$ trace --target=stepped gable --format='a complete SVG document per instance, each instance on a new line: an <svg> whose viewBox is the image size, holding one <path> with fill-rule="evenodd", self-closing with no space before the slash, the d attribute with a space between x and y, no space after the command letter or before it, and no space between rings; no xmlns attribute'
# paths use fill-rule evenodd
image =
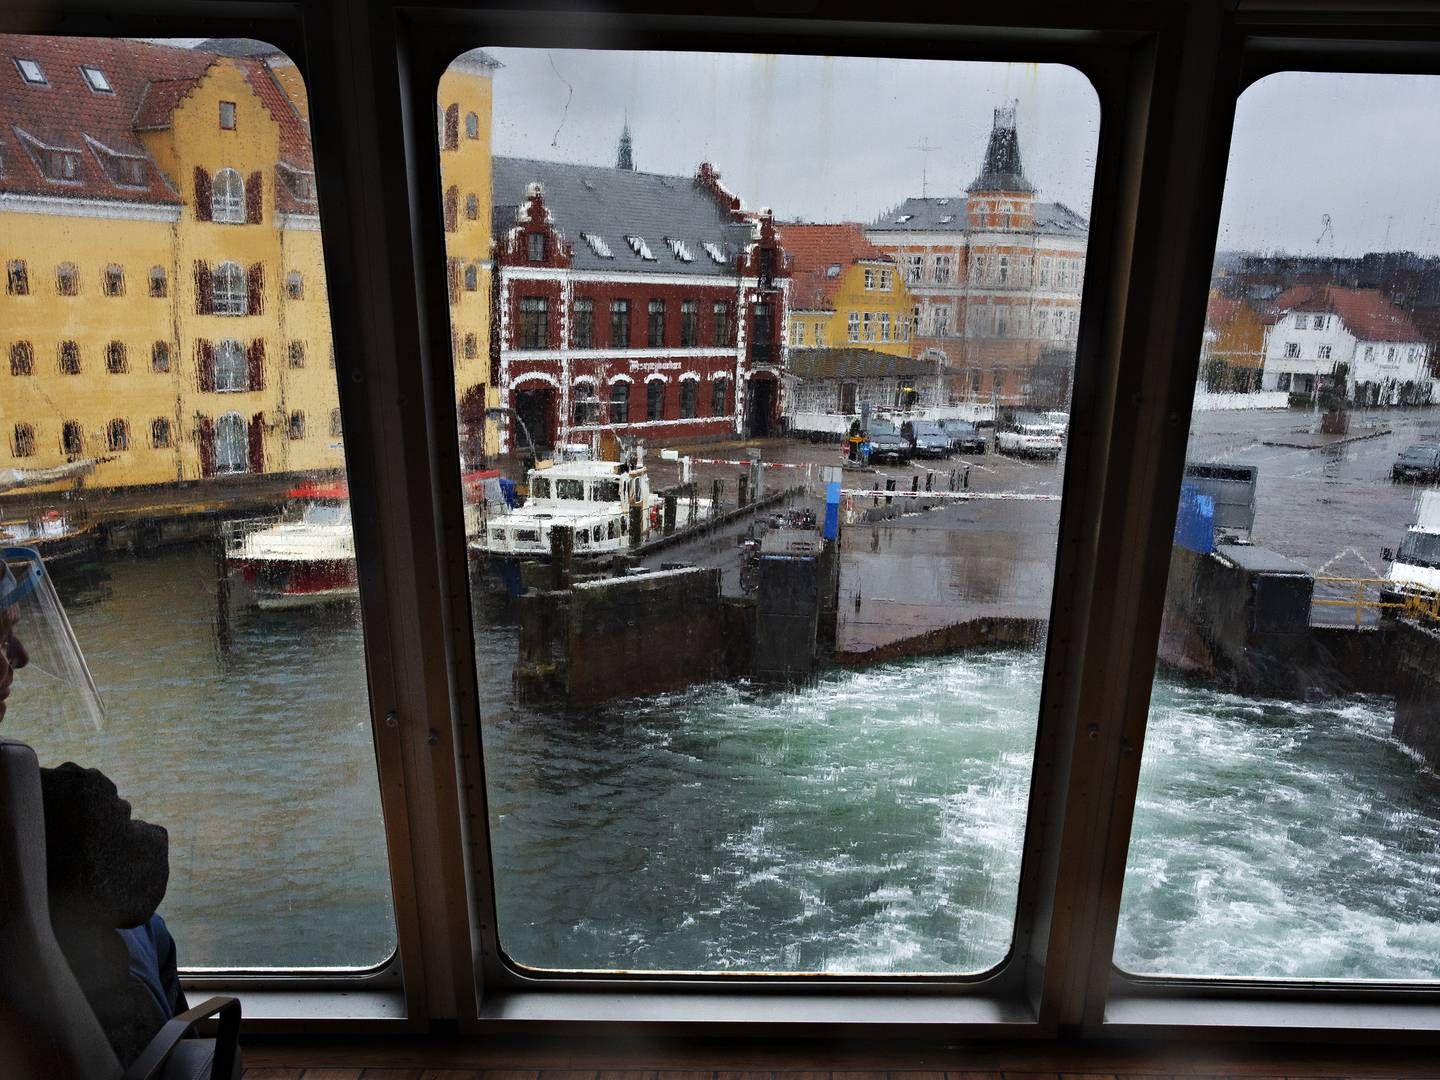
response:
<svg viewBox="0 0 1440 1080"><path fill-rule="evenodd" d="M169 128L175 109L221 57L215 52L120 39L0 35L0 193L177 205L181 201L171 183L150 156L139 134ZM308 128L264 61L249 55L225 59L237 65L280 129L281 160L294 172L309 174L314 170ZM314 212L313 184L276 183L280 210ZM50 178L40 166L44 154L57 152L73 155L73 178ZM23 59L37 62L46 81L41 84L26 82L16 61ZM93 90L80 68L98 69L110 87L108 91Z"/></svg>
<svg viewBox="0 0 1440 1080"><path fill-rule="evenodd" d="M492 219L497 240L517 226L517 210L524 204L530 183L539 183L553 224L573 249L573 269L600 272L660 273L701 276L734 273L734 259L742 244L750 242L753 227L747 223L735 225L704 186L690 177L521 158L497 157L493 158ZM706 247L707 243L723 256L717 261ZM644 245L634 244L626 237L638 237Z"/></svg>

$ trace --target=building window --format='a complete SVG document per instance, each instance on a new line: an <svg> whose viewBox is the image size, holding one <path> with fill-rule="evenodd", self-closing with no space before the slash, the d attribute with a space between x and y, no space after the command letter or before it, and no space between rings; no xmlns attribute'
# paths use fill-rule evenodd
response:
<svg viewBox="0 0 1440 1080"><path fill-rule="evenodd" d="M862 338L864 342L875 342L875 333L874 324L871 312L864 312L862 315Z"/></svg>
<svg viewBox="0 0 1440 1080"><path fill-rule="evenodd" d="M936 255L934 265L934 279L937 284L948 284L951 279L951 255Z"/></svg>
<svg viewBox="0 0 1440 1080"><path fill-rule="evenodd" d="M696 412L698 389L698 380L688 379L680 382L680 394L679 399L680 419L690 419L696 417Z"/></svg>
<svg viewBox="0 0 1440 1080"><path fill-rule="evenodd" d="M1003 337L1007 335L1009 327L1008 324L1008 310L1002 306L994 309L995 329L995 335L999 337Z"/></svg>
<svg viewBox="0 0 1440 1080"><path fill-rule="evenodd" d="M302 440L305 436L305 412L296 410L290 413L287 419L287 436L290 441Z"/></svg>
<svg viewBox="0 0 1440 1080"><path fill-rule="evenodd" d="M879 324L880 330L879 339L882 343L891 341L891 318L889 313L879 313Z"/></svg>
<svg viewBox="0 0 1440 1080"><path fill-rule="evenodd" d="M950 308L946 306L939 306L934 309L932 314L933 326L933 332L935 336L943 336L949 333Z"/></svg>
<svg viewBox="0 0 1440 1080"><path fill-rule="evenodd" d="M80 456L84 450L83 430L77 421L65 421L62 427L62 451L67 458L74 458Z"/></svg>
<svg viewBox="0 0 1440 1080"><path fill-rule="evenodd" d="M10 295L29 295L29 289L27 263L23 260L9 260L7 264L6 292Z"/></svg>
<svg viewBox="0 0 1440 1080"><path fill-rule="evenodd" d="M548 302L544 297L521 297L519 304L520 322L517 349L543 349L548 347Z"/></svg>
<svg viewBox="0 0 1440 1080"><path fill-rule="evenodd" d="M103 273L103 294L109 297L116 297L124 295L124 274L122 265L112 263L107 265Z"/></svg>
<svg viewBox="0 0 1440 1080"><path fill-rule="evenodd" d="M582 426L596 424L599 419L599 405L594 384L589 381L575 383L573 387L572 406L573 425Z"/></svg>
<svg viewBox="0 0 1440 1080"><path fill-rule="evenodd" d="M463 351L465 359L474 359L478 357L478 340L477 335L473 332L468 332L464 335L463 344Z"/></svg>
<svg viewBox="0 0 1440 1080"><path fill-rule="evenodd" d="M630 382L619 380L611 385L609 402L610 420L611 424L623 424L628 423L629 417Z"/></svg>
<svg viewBox="0 0 1440 1080"><path fill-rule="evenodd" d="M286 293L288 298L292 300L302 300L304 296L304 285L302 272L292 270L287 273L286 280Z"/></svg>
<svg viewBox="0 0 1440 1080"><path fill-rule="evenodd" d="M662 347L664 343L665 319L665 301L657 299L651 299L648 304L647 333L647 345L652 348Z"/></svg>
<svg viewBox="0 0 1440 1080"><path fill-rule="evenodd" d="M680 346L685 347L693 347L699 345L698 316L698 301L688 300L681 303L680 316Z"/></svg>
<svg viewBox="0 0 1440 1080"><path fill-rule="evenodd" d="M330 416L329 433L332 438L340 438L343 432L341 413L337 407L331 410Z"/></svg>
<svg viewBox="0 0 1440 1080"><path fill-rule="evenodd" d="M1332 359L1332 346L1328 345L1322 345L1318 347L1318 358L1324 360Z"/></svg>
<svg viewBox="0 0 1440 1080"><path fill-rule="evenodd" d="M166 271L163 266L156 265L151 267L148 274L149 294L150 298L165 298L168 294L168 280Z"/></svg>
<svg viewBox="0 0 1440 1080"><path fill-rule="evenodd" d="M881 291L892 291L893 287L893 271L888 269L881 269L879 277L879 287Z"/></svg>
<svg viewBox="0 0 1440 1080"><path fill-rule="evenodd" d="M630 324L629 301L625 299L612 300L610 304L611 346L617 349L629 348Z"/></svg>
<svg viewBox="0 0 1440 1080"><path fill-rule="evenodd" d="M473 140L480 138L478 115L474 112L467 112L465 119L465 129L466 137Z"/></svg>
<svg viewBox="0 0 1440 1080"><path fill-rule="evenodd" d="M1313 329L1321 330L1325 329L1327 322L1327 317L1323 315L1317 315L1313 317L1311 325Z"/></svg>
<svg viewBox="0 0 1440 1080"><path fill-rule="evenodd" d="M151 425L151 443L153 448L168 448L171 443L171 429L169 420L165 418L154 418Z"/></svg>
<svg viewBox="0 0 1440 1080"><path fill-rule="evenodd" d="M479 203L478 196L473 193L467 193L465 201L465 215L468 220L477 220L479 216Z"/></svg>
<svg viewBox="0 0 1440 1080"><path fill-rule="evenodd" d="M219 127L223 130L236 130L236 103L231 101L220 101L218 112Z"/></svg>
<svg viewBox="0 0 1440 1080"><path fill-rule="evenodd" d="M574 348L589 349L594 347L594 301L588 297L575 300L572 324L572 344Z"/></svg>
<svg viewBox="0 0 1440 1080"><path fill-rule="evenodd" d="M827 339L828 336L827 327L824 322L817 321L814 325L813 336L813 344L817 347L824 347L828 344Z"/></svg>
<svg viewBox="0 0 1440 1080"><path fill-rule="evenodd" d="M768 303L756 303L753 309L753 335L750 344L750 353L752 361L759 363L768 363L772 358L772 350L774 334L774 318L772 305Z"/></svg>
<svg viewBox="0 0 1440 1080"><path fill-rule="evenodd" d="M107 371L112 374L124 374L128 368L126 349L123 343L116 341L111 341L105 347L105 362Z"/></svg>
<svg viewBox="0 0 1440 1080"><path fill-rule="evenodd" d="M664 405L665 383L658 379L653 379L646 383L646 412L647 420L656 421L663 419L664 411Z"/></svg>
<svg viewBox="0 0 1440 1080"><path fill-rule="evenodd" d="M803 346L804 342L804 337L805 325L803 321L794 318L791 323L790 344L793 346Z"/></svg>
<svg viewBox="0 0 1440 1080"><path fill-rule="evenodd" d="M876 286L876 274L874 270L867 267L863 272L864 290L874 290Z"/></svg>
<svg viewBox="0 0 1440 1080"><path fill-rule="evenodd" d="M59 296L78 296L78 283L79 279L77 269L73 263L63 263L56 267L56 291Z"/></svg>
<svg viewBox="0 0 1440 1080"><path fill-rule="evenodd" d="M92 66L81 65L80 70L87 84L92 91L98 93L113 93L113 89L102 71Z"/></svg>
<svg viewBox="0 0 1440 1080"><path fill-rule="evenodd" d="M301 340L293 340L288 343L288 353L287 358L288 366L292 369L299 369L305 367L305 343Z"/></svg>
<svg viewBox="0 0 1440 1080"><path fill-rule="evenodd" d="M531 233L527 235L528 255L528 261L536 263L543 262L546 257L546 236L542 233Z"/></svg>
<svg viewBox="0 0 1440 1080"><path fill-rule="evenodd" d="M33 349L30 341L18 341L11 344L10 349L10 372L12 376L30 376L33 372Z"/></svg>
<svg viewBox="0 0 1440 1080"><path fill-rule="evenodd" d="M1042 287L1048 287L1050 283L1052 260L1050 257L1043 257L1039 259L1039 285Z"/></svg>
<svg viewBox="0 0 1440 1080"><path fill-rule="evenodd" d="M214 371L214 387L217 392L235 392L248 390L248 365L244 349L238 340L228 339L221 342L216 352Z"/></svg>
<svg viewBox="0 0 1440 1080"><path fill-rule="evenodd" d="M1048 310L1040 307L1036 312L1035 319L1035 331L1037 337L1043 336L1047 330Z"/></svg>
<svg viewBox="0 0 1440 1080"><path fill-rule="evenodd" d="M723 416L728 414L728 379L720 378L712 382L711 401L711 413L715 416Z"/></svg>
<svg viewBox="0 0 1440 1080"><path fill-rule="evenodd" d="M1284 357L1289 358L1298 358L1300 355L1300 347L1298 342L1287 342L1285 345Z"/></svg>
<svg viewBox="0 0 1440 1080"><path fill-rule="evenodd" d="M1073 338L1077 335L1078 327L1078 311L1071 310L1067 316L1067 332L1068 336Z"/></svg>
<svg viewBox="0 0 1440 1080"><path fill-rule="evenodd" d="M855 311L848 312L847 323L847 340L852 343L860 341L860 317L859 313Z"/></svg>
<svg viewBox="0 0 1440 1080"><path fill-rule="evenodd" d="M239 172L231 168L226 168L219 171L213 179L211 198L211 217L214 222L225 223L245 223L245 184Z"/></svg>
<svg viewBox="0 0 1440 1080"><path fill-rule="evenodd" d="M212 279L212 314L231 316L246 315L248 308L248 291L245 271L241 266L233 262L223 262L215 269Z"/></svg>
<svg viewBox="0 0 1440 1080"><path fill-rule="evenodd" d="M474 292L478 290L478 267L473 264L465 266L463 275L464 281L464 287L466 291Z"/></svg>
<svg viewBox="0 0 1440 1080"><path fill-rule="evenodd" d="M19 458L34 456L35 451L35 437L33 425L22 423L17 423L14 428L12 451L14 457Z"/></svg>
<svg viewBox="0 0 1440 1080"><path fill-rule="evenodd" d="M107 427L107 450L111 452L120 452L128 450L128 424L126 420L117 418L110 421Z"/></svg>
<svg viewBox="0 0 1440 1080"><path fill-rule="evenodd" d="M1280 391L1290 391L1292 383L1292 377L1291 373L1280 373L1277 377L1276 388Z"/></svg>
<svg viewBox="0 0 1440 1080"><path fill-rule="evenodd" d="M733 325L730 306L727 302L714 302L712 311L714 320L714 345L718 347L730 347L733 343Z"/></svg>
<svg viewBox="0 0 1440 1080"><path fill-rule="evenodd" d="M170 369L170 353L168 343L163 341L155 341L152 346L152 372L159 373L167 373Z"/></svg>
<svg viewBox="0 0 1440 1080"><path fill-rule="evenodd" d="M236 474L248 472L249 464L248 428L242 417L235 413L228 413L220 418L215 425L215 470L217 474Z"/></svg>
<svg viewBox="0 0 1440 1080"><path fill-rule="evenodd" d="M1385 359L1386 363L1393 363L1395 359L1395 353L1396 351L1394 347L1387 347Z"/></svg>
<svg viewBox="0 0 1440 1080"><path fill-rule="evenodd" d="M81 367L79 346L74 340L62 341L59 347L59 369L62 374L73 375L80 374Z"/></svg>
<svg viewBox="0 0 1440 1080"><path fill-rule="evenodd" d="M906 257L906 279L908 284L917 284L922 280L924 256L920 254L911 254Z"/></svg>
<svg viewBox="0 0 1440 1080"><path fill-rule="evenodd" d="M1001 254L998 259L998 280L1001 285L1008 284L1009 280L1009 255Z"/></svg>
<svg viewBox="0 0 1440 1080"><path fill-rule="evenodd" d="M35 85L47 85L47 80L40 65L37 60L26 58L16 58L15 63L23 79L27 83Z"/></svg>

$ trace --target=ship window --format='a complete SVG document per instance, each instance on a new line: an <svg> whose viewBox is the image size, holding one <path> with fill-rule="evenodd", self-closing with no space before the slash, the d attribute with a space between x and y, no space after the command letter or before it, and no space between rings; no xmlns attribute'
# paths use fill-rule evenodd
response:
<svg viewBox="0 0 1440 1080"><path fill-rule="evenodd" d="M547 499L551 498L551 486L549 478L537 477L531 481L531 493L533 497L540 499Z"/></svg>
<svg viewBox="0 0 1440 1080"><path fill-rule="evenodd" d="M538 544L540 539L538 530L524 529L516 531L515 535L517 542Z"/></svg>
<svg viewBox="0 0 1440 1080"><path fill-rule="evenodd" d="M607 525L607 539L614 539L618 537L619 533L619 527L616 519L610 519Z"/></svg>
<svg viewBox="0 0 1440 1080"><path fill-rule="evenodd" d="M506 531L502 528L497 528L490 531L491 539L497 542L504 542L506 538Z"/></svg>
<svg viewBox="0 0 1440 1080"><path fill-rule="evenodd" d="M1223 396L1284 399L1291 379L1317 417L1315 436L1273 435L1267 412L1253 408L1221 415L1206 410L1207 393L1196 393L1169 566L1164 627L1150 696L1114 958L1125 973L1194 979L1365 982L1440 979L1439 920L1428 902L1437 878L1440 746L1433 739L1440 691L1433 641L1433 605L1406 609L1377 554L1398 544L1418 517L1415 497L1377 498L1375 483L1419 426L1403 406L1431 401L1432 379L1399 385L1337 343L1334 361L1288 341L1266 353L1258 329L1254 355L1215 350L1204 374ZM1322 205L1364 251L1418 250L1435 231L1439 209L1412 168L1415 146L1410 125L1374 121L1403 109L1416 116L1440 117L1440 76L1288 71L1252 83L1238 99L1218 234L1229 252L1311 251L1278 277L1291 290L1274 307L1336 303L1402 340L1414 315L1389 292L1305 272L1331 258L1329 238L1288 215L1295 205ZM1323 443L1374 431L1361 423L1362 408L1380 411L1396 442L1375 450L1368 480L1324 463ZM1325 99L1336 106L1324 146L1276 131L1273 120ZM1282 260L1257 254L1237 261L1234 296L1264 312L1247 290ZM1337 154L1357 164L1342 180L1327 167ZM1374 188L1400 177L1392 198L1376 202ZM1296 314L1295 323L1319 330L1326 316ZM1361 642L1387 642L1361 660Z"/></svg>
<svg viewBox="0 0 1440 1080"><path fill-rule="evenodd" d="M217 978L240 969L272 980L319 975L346 980L389 961L397 942L375 749L384 714L372 716L360 607L334 598L300 612L275 609L313 600L243 589L243 571L190 538L246 535L296 485L344 486L346 458L338 427L324 439L324 420L303 441L289 442L293 414L326 418L340 403L336 373L323 366L287 371L287 339L326 340L331 319L317 278L307 303L223 346L218 312L245 313L246 280L259 282L261 263L277 282L281 256L248 249L244 231L173 223L175 194L158 192L154 205L94 200L79 192L50 199L86 216L0 213L0 241L10 294L28 291L18 256L38 259L38 292L87 300L88 308L65 301L43 317L20 309L27 301L0 294L0 356L21 336L35 347L34 392L18 396L0 361L0 413L5 414L0 474L8 473L9 430L18 417L33 425L38 453L24 464L48 470L75 458L73 474L45 483L86 548L71 568L106 584L97 590L61 580L69 618L109 714L103 731L67 722L37 665L16 674L0 734L32 744L45 767L69 760L104 771L140 818L169 830L169 870L161 911L176 939L179 964ZM6 54L43 56L57 94L29 94L28 111L45 129L120 133L118 147L136 149L150 136L140 115L175 78L207 72L205 87L232 85L263 97L267 151L260 131L228 162L248 174L278 153L311 157L297 67L252 57L255 42L148 43L67 36L6 36ZM216 172L213 88L168 99L165 138L184 165L169 176L188 192L195 165ZM313 216L266 242L321 277L332 239ZM345 536L325 538L338 562L324 571L352 601L356 588ZM216 219L245 214L237 171L215 177L210 194L223 196ZM12 125L23 118L8 106L0 149L7 190L17 184ZM284 568L271 564L254 584L263 585ZM93 544L102 528L125 542ZM175 25L159 15L145 33ZM74 152L76 178L89 175Z"/></svg>
<svg viewBox="0 0 1440 1080"><path fill-rule="evenodd" d="M714 588L677 576L606 577L615 607L591 609L593 587L564 617L603 628L603 653L616 681L581 703L581 665L535 625L503 639L479 618L472 624L482 685L496 687L493 707L536 722L480 726L494 871L474 884L495 906L499 951L522 970L974 976L1004 963L1012 948L1061 516L1064 455L976 469L1004 512L912 514L897 494L885 525L857 520L844 540L834 632L837 653L910 657L908 664L817 665L818 620L775 616L717 673L714 642L739 624L734 612L772 613L795 599L775 578L762 598L726 535L682 545L674 558L721 570ZM594 169L592 156L520 103L553 100L556 76L586 71L587 111L623 117L628 86L673 86L676 58L666 53L503 49L485 49L505 74L492 125L513 146L545 146L542 155L497 159L496 197L513 240L497 267L496 369L526 388L508 397L539 448L575 443L578 424L610 461L638 453L628 435L650 433L646 466L656 490L637 507L644 539L663 533L672 495L675 530L697 529L738 508L741 449L708 451L694 478L660 448L678 423L694 441L743 438L773 462L784 425L803 414L824 417L838 394L837 370L864 369L867 400L945 409L954 393L945 365L893 355L900 298L886 314L856 298L895 290L894 268L932 215L915 162L878 146L817 142L803 107L775 108L761 136L751 122L757 86L824 84L835 115L873 115L877 81L925 87L927 100L1023 97L1016 135L994 134L1002 163L1052 199L1088 209L1100 112L1095 91L1078 70L1042 63L1021 85L1003 65L686 53L684 88L663 138L667 160L707 162L714 146L731 147L720 178L706 165L673 174ZM787 356L779 333L803 288L809 311L835 309L841 336L854 306L854 346L817 359L821 374L770 370ZM637 530L633 519L609 520L622 485L594 477L552 480L558 499L594 499L599 515L574 533L577 551ZM1029 406L1068 415L1074 349L1068 340L1046 352L1047 379L1032 379ZM607 765L590 756L594 742L548 725L545 763L525 740L547 709L588 717L606 733ZM531 264L514 204L530 183L545 191L546 266ZM983 622L986 647L919 657L923 644ZM791 166L802 179L769 214L762 178ZM942 286L955 285L954 252L916 251ZM438 153L439 193L472 182L455 156ZM520 450L519 425L499 417L488 434L506 455ZM974 179L992 133L988 124L958 154ZM764 474L766 497L804 480L779 469ZM881 467L904 466L911 451L896 433ZM446 233L444 258L474 259L462 236ZM479 61L472 53L446 75L446 92ZM863 226L805 226L838 213ZM895 229L896 205L927 210ZM567 672L542 686L524 681L540 670ZM595 398L605 398L608 425L596 424ZM457 385L474 368L455 356ZM589 325L609 305L609 329ZM788 718L806 716L803 739Z"/></svg>

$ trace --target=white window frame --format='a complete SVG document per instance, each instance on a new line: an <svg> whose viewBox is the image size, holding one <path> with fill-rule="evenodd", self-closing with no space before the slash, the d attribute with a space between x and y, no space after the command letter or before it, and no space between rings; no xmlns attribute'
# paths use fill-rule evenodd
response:
<svg viewBox="0 0 1440 1080"><path fill-rule="evenodd" d="M244 345L236 339L224 339L215 347L213 378L214 387L217 392L243 392L250 390L249 383L248 356Z"/></svg>
<svg viewBox="0 0 1440 1080"><path fill-rule="evenodd" d="M217 171L212 180L211 205L211 217L213 222L231 224L244 224L246 217L246 196L244 179L238 171L230 167L226 167Z"/></svg>
<svg viewBox="0 0 1440 1080"><path fill-rule="evenodd" d="M237 475L249 472L249 428L244 418L238 412L228 412L217 419L214 428L214 470L217 475ZM238 462L235 450L238 442Z"/></svg>
<svg viewBox="0 0 1440 1080"><path fill-rule="evenodd" d="M218 265L212 275L212 314L227 316L242 316L248 314L248 285L245 269L235 262L227 261Z"/></svg>

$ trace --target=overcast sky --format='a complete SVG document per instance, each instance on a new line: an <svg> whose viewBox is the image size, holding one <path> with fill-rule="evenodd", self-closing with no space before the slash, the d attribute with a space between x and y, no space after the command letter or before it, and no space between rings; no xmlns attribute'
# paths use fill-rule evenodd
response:
<svg viewBox="0 0 1440 1080"><path fill-rule="evenodd" d="M1040 196L1089 214L1099 102L1085 77L1063 66L745 55L488 49L503 65L494 80L494 148L496 153L613 166L620 129L628 116L637 169L690 176L702 159L716 164L726 184L750 207L770 206L783 219L870 221L908 195L920 195L923 163L930 195L959 195L977 173L996 106L1018 99L1018 128L1025 169ZM1284 74L1252 86L1239 105L1220 239L1221 249L1346 254L1389 249L1440 252L1440 77ZM924 140L937 149L927 155L915 148Z"/></svg>

